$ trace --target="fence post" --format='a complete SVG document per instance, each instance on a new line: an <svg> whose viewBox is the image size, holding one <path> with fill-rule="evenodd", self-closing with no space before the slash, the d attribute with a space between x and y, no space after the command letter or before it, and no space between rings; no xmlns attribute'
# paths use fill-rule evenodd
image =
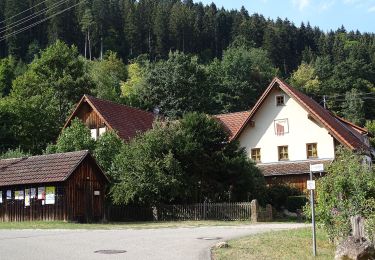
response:
<svg viewBox="0 0 375 260"><path fill-rule="evenodd" d="M252 200L250 205L251 209L251 221L254 222L258 222L259 210L259 205L257 200L255 199L253 200Z"/></svg>
<svg viewBox="0 0 375 260"><path fill-rule="evenodd" d="M273 212L272 205L268 204L266 205L267 221L272 221L273 217Z"/></svg>
<svg viewBox="0 0 375 260"><path fill-rule="evenodd" d="M154 206L152 207L153 221L158 221L159 220L158 217L158 210L156 206Z"/></svg>
<svg viewBox="0 0 375 260"><path fill-rule="evenodd" d="M206 220L207 216L207 198L205 198L203 205L203 219Z"/></svg>

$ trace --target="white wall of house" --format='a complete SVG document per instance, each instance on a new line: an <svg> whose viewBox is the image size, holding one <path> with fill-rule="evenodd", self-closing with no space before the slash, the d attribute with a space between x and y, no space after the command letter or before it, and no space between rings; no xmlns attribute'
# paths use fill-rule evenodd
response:
<svg viewBox="0 0 375 260"><path fill-rule="evenodd" d="M307 160L306 143L317 143L317 151L319 159L334 158L335 153L334 148L334 140L327 130L308 118L308 114L306 110L300 106L297 102L281 90L274 88L258 110L253 118L255 126L247 126L239 137L240 145L245 147L249 157L251 157L251 148L261 148L261 163L279 162L278 146L288 145L289 161L302 160ZM289 132L280 136L276 135L274 121L280 119L288 119ZM276 106L276 95L284 95L284 106Z"/></svg>

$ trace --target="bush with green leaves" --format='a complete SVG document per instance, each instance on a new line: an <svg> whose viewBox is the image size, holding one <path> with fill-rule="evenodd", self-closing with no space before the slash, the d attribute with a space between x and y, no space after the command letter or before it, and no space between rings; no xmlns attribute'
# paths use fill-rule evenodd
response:
<svg viewBox="0 0 375 260"><path fill-rule="evenodd" d="M32 155L23 151L19 148L15 148L17 149L10 149L5 152L2 154L0 154L0 159L5 159L16 158L27 157Z"/></svg>
<svg viewBox="0 0 375 260"><path fill-rule="evenodd" d="M274 207L279 210L284 207L285 207L288 199L288 197L293 196L301 195L301 192L297 189L288 185L284 184L274 184L276 185L272 185L267 188L267 197L266 201Z"/></svg>
<svg viewBox="0 0 375 260"><path fill-rule="evenodd" d="M115 203L121 204L132 203L151 205L161 203L187 203L202 202L207 198L212 201L241 201L255 198L263 200L265 185L264 178L260 172L248 158L244 150L235 142L228 142L228 137L218 122L204 114L191 113L184 116L180 121L164 122L156 125L153 129L134 139L128 144L124 145L120 153L116 158L111 169L110 174L115 181L112 191L112 197Z"/></svg>
<svg viewBox="0 0 375 260"><path fill-rule="evenodd" d="M368 219L368 225L372 225L374 219L375 203L373 203L375 196L375 170L368 165L363 163L362 155L350 151L344 148L339 148L336 159L329 167L325 176L318 180L316 194L316 218L318 222L328 233L331 240L338 240L349 235L351 230L350 219L351 216L360 215ZM309 206L305 206L305 212L307 216L311 216Z"/></svg>
<svg viewBox="0 0 375 260"><path fill-rule="evenodd" d="M289 196L286 201L285 204L286 209L291 212L297 212L298 210L302 210L307 203L308 202L308 198L304 195L299 195L297 196Z"/></svg>

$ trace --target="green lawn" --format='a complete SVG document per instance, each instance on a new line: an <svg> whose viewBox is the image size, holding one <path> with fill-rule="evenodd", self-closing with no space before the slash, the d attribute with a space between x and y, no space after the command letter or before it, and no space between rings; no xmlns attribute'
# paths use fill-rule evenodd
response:
<svg viewBox="0 0 375 260"><path fill-rule="evenodd" d="M299 229L284 231L277 231L256 235L249 236L244 238L229 241L229 248L217 249L213 249L213 259L218 260L227 260L256 259L258 260L265 259L292 260L311 259L333 259L335 249L333 245L329 243L327 235L321 230L317 230L317 248L318 256L315 258L312 255L312 236L310 228L302 228L304 229Z"/></svg>
<svg viewBox="0 0 375 260"><path fill-rule="evenodd" d="M179 227L189 227L212 226L223 226L244 225L248 225L253 224L249 221L211 221L182 221L160 222L140 222L108 223L100 224L102 223L87 224L73 223L58 221L49 221L19 222L0 222L0 229L106 229L126 229L130 228L135 229L158 228Z"/></svg>

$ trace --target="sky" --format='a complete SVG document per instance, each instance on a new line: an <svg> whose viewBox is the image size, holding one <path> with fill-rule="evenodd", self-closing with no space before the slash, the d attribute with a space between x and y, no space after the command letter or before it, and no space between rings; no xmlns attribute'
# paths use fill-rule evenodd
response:
<svg viewBox="0 0 375 260"><path fill-rule="evenodd" d="M303 22L310 22L311 26L318 26L324 31L335 30L343 25L348 31L357 29L361 32L370 32L375 33L375 0L199 0L195 1L207 4L214 2L218 8L224 7L226 9L240 9L242 5L248 10L249 14L258 13L268 18L276 19L277 17L286 18L298 26Z"/></svg>

